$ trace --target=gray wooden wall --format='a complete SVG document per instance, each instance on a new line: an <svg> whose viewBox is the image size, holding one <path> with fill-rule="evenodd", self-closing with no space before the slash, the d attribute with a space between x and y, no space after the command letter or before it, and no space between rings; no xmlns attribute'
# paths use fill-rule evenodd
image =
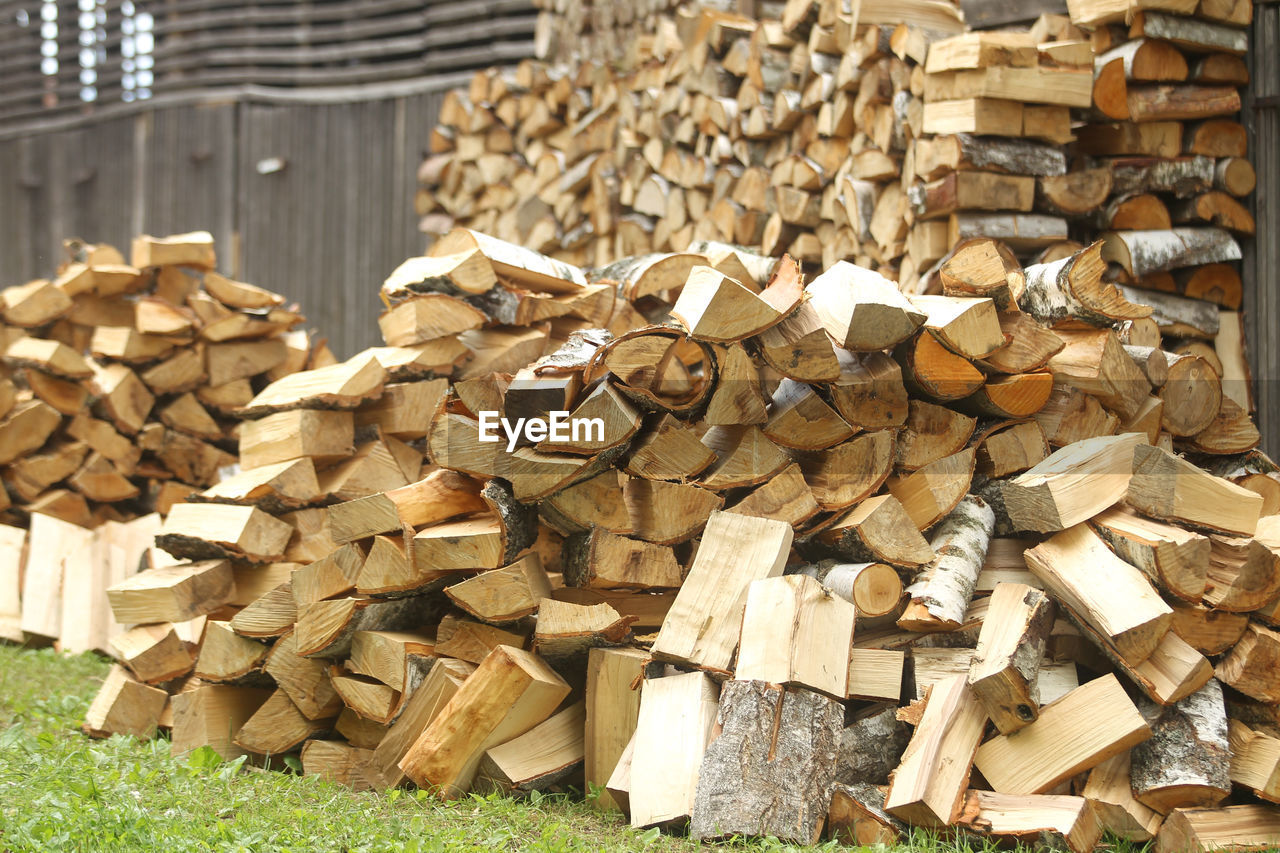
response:
<svg viewBox="0 0 1280 853"><path fill-rule="evenodd" d="M1257 234L1255 240L1246 242L1243 272L1247 343L1253 375L1257 420L1263 435L1263 448L1274 457L1280 456L1280 5L1273 1L1255 3L1252 41L1250 47L1251 81L1244 107L1244 119L1251 132L1250 145L1259 180L1254 194Z"/></svg>
<svg viewBox="0 0 1280 853"><path fill-rule="evenodd" d="M280 292L300 303L311 325L328 335L334 351L342 357L377 342L378 285L400 261L423 250L412 202L422 150L439 108L442 91L435 89L359 101L316 103L246 97L163 105L55 125L0 139L0 287L53 273L65 236L112 243L126 250L132 234L210 230L216 238L221 270ZM274 160L284 168L268 170Z"/></svg>

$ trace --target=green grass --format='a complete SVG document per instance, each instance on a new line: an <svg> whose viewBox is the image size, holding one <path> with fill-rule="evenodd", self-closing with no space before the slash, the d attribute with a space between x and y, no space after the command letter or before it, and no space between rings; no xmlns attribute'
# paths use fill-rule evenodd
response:
<svg viewBox="0 0 1280 853"><path fill-rule="evenodd" d="M498 796L472 797L446 805L420 792L354 793L338 784L221 761L207 749L179 761L168 756L168 740L141 741L120 736L94 741L78 733L78 725L109 665L90 654L73 657L0 645L0 851L88 850L193 851L508 851L688 851L699 847L685 839L629 829L617 815L601 814L580 801L550 796L522 802ZM946 843L927 833L917 833L895 852L976 853L990 846ZM726 846L755 852L795 849L768 839Z"/></svg>

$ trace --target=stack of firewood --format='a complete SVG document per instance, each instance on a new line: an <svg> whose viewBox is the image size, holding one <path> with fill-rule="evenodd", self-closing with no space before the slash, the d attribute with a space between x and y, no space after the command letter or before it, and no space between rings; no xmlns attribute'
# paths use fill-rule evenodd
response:
<svg viewBox="0 0 1280 853"><path fill-rule="evenodd" d="M177 562L129 577L107 593L116 621L135 626L113 642L119 659L84 725L92 735L170 730L176 752L203 746L265 759L300 750L303 769L367 789L413 783L441 794L603 788L597 805L625 810L634 826L681 827L700 839L760 834L810 844L825 831L858 844L895 840L907 825L950 826L997 839L1053 839L1075 851L1092 850L1104 830L1171 850L1268 843L1280 833L1276 772L1280 762L1280 502L1261 453L1212 454L1223 419L1190 436L1166 428L1157 347L1121 343L1146 310L1105 284L1097 245L1046 266L1012 266L991 241L970 243L940 269L945 295L909 296L875 272L841 262L805 283L796 264L722 246L618 264L614 281L591 283L580 269L476 233L456 230L386 280L383 333L399 343L274 382L241 409L240 473L172 508L156 541ZM488 336L446 380L418 358L432 341L469 334Z"/></svg>
<svg viewBox="0 0 1280 853"><path fill-rule="evenodd" d="M303 331L294 329L304 318L278 294L217 274L213 237L202 232L158 239L144 235L134 240L129 263L114 247L67 240L67 256L53 277L1 290L4 370L0 383L0 504L7 522L29 529L27 572L21 580L17 569L24 538L22 529L5 528L17 548L0 581L9 603L0 609L3 637L17 641L56 640L67 650L105 649L114 624L106 607L85 605L110 583L136 571L163 514L174 503L217 483L220 469L235 462L238 422L233 413L269 382L332 358Z"/></svg>

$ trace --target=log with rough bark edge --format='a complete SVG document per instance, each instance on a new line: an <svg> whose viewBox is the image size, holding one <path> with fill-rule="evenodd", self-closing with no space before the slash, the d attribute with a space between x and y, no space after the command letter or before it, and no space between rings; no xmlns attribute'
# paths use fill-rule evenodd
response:
<svg viewBox="0 0 1280 853"><path fill-rule="evenodd" d="M439 407L448 389L448 379L441 379L389 384L385 386L383 395L376 402L363 404L355 414L355 427L361 427L374 424L379 426L383 434L407 440L425 437L428 433L430 417Z"/></svg>
<svg viewBox="0 0 1280 853"><path fill-rule="evenodd" d="M1068 223L1064 218L1041 214L1011 213L968 213L962 212L950 215L948 222L948 239L953 244L972 237L987 236L1003 241L1016 251L1039 250L1068 239Z"/></svg>
<svg viewBox="0 0 1280 853"><path fill-rule="evenodd" d="M498 645L507 645L522 648L526 643L531 632L528 623L519 623L500 627L482 623L449 613L436 626L434 653L439 656L452 657L478 664Z"/></svg>
<svg viewBox="0 0 1280 853"><path fill-rule="evenodd" d="M877 273L840 261L809 282L805 289L808 299L828 333L841 347L857 352L870 352L887 348L910 336L925 321L925 314L917 309L905 298L894 284Z"/></svg>
<svg viewBox="0 0 1280 853"><path fill-rule="evenodd" d="M843 721L843 709L837 701L805 690L791 690L759 680L732 680L725 686L717 712L720 734L708 747L701 760L689 836L701 841L732 836L772 836L789 843L814 844L819 839L835 776L836 752Z"/></svg>
<svg viewBox="0 0 1280 853"><path fill-rule="evenodd" d="M534 655L508 646L498 646L490 653L425 729L399 763L406 776L419 785L446 799L455 799L469 790L477 768L486 750L523 734L549 717L570 691L569 686L549 666Z"/></svg>
<svg viewBox="0 0 1280 853"><path fill-rule="evenodd" d="M365 552L356 544L348 543L319 559L297 570L290 579L295 600L300 610L317 601L346 594L356 588L357 580L365 566Z"/></svg>
<svg viewBox="0 0 1280 853"><path fill-rule="evenodd" d="M107 595L116 621L122 624L170 622L177 623L216 611L230 600L234 593L233 576L230 563L224 559L162 567L138 573L108 588ZM33 545L38 541L33 533ZM28 572L33 568L29 562Z"/></svg>
<svg viewBox="0 0 1280 853"><path fill-rule="evenodd" d="M1152 735L1150 739L1134 746L1131 752L1131 785L1136 799L1164 815L1175 808L1215 806L1230 793L1230 749L1228 743L1227 720L1221 686L1211 678L1205 686L1174 704L1160 708L1147 704L1142 705L1144 714L1150 721Z"/></svg>
<svg viewBox="0 0 1280 853"><path fill-rule="evenodd" d="M193 655L178 637L171 622L148 625L140 625L112 638L109 645L116 656L138 680L149 683L159 683L184 675L191 670L195 662Z"/></svg>
<svg viewBox="0 0 1280 853"><path fill-rule="evenodd" d="M1130 783L1130 752L1123 752L1102 762L1091 770L1081 793L1084 798L1090 802L1104 830L1124 839L1139 842L1150 840L1158 829L1162 815L1134 799Z"/></svg>
<svg viewBox="0 0 1280 853"><path fill-rule="evenodd" d="M1017 175L1004 175L988 172L962 171L951 173L935 181L913 185L908 194L909 205L917 218L922 221L946 216L958 210L1005 210L1028 211L1032 209L1036 184L1034 178Z"/></svg>
<svg viewBox="0 0 1280 853"><path fill-rule="evenodd" d="M850 785L860 783L887 784L892 772L898 765L910 738L910 728L895 716L895 708L883 708L851 723L842 733L837 759L836 782ZM897 702L896 696L891 700Z"/></svg>
<svg viewBox="0 0 1280 853"><path fill-rule="evenodd" d="M856 429L843 420L809 385L784 377L772 396L768 421L762 429L763 434L778 445L798 450L821 450L843 442L854 435Z"/></svg>
<svg viewBox="0 0 1280 853"><path fill-rule="evenodd" d="M478 791L494 790L509 793L523 793L546 790L580 769L584 758L583 726L585 721L585 703L579 701L542 722L524 734L486 751L478 769L474 788Z"/></svg>
<svg viewBox="0 0 1280 853"><path fill-rule="evenodd" d="M452 293L462 295L479 295L491 290L497 282L492 264L480 250L472 248L458 253L411 258L400 264L384 282L381 289L382 298L389 303L407 298L416 293Z"/></svg>
<svg viewBox="0 0 1280 853"><path fill-rule="evenodd" d="M632 442L623 469L632 475L648 479L685 481L695 478L716 460L715 454L702 443L695 432L668 413L658 417L651 417Z"/></svg>
<svg viewBox="0 0 1280 853"><path fill-rule="evenodd" d="M206 623L198 658L195 662L195 676L205 681L214 682L241 683L251 686L262 679L258 677L270 647L260 642L237 635L232 629L229 622L210 619Z"/></svg>
<svg viewBox="0 0 1280 853"><path fill-rule="evenodd" d="M994 512L982 499L975 496L965 496L935 529L929 545L937 556L917 577L915 581L906 591L912 600L896 623L904 629L921 632L956 630L963 623L976 580L985 559L986 550L994 528Z"/></svg>
<svg viewBox="0 0 1280 853"><path fill-rule="evenodd" d="M1077 319L1091 324L1144 317L1151 313L1150 309L1126 298L1113 286L1101 280L1105 268L1103 243L1095 242L1085 249L1056 261L1033 265L1025 270L1026 289L1019 299L1019 306L1043 323L1054 325L1066 320Z"/></svg>
<svg viewBox="0 0 1280 853"><path fill-rule="evenodd" d="M639 649L623 648L600 648L589 651L586 674L586 691L585 754L584 770L586 783L604 786L617 766L636 728L640 706L640 685L647 655ZM604 791L592 801L594 808L607 811L618 808L611 795Z"/></svg>
<svg viewBox="0 0 1280 853"><path fill-rule="evenodd" d="M1127 562L1139 568L1151 581L1178 598L1188 601L1198 601L1205 592L1210 555L1210 543L1208 537L1179 527L1139 516L1125 506L1113 506L1094 516L1089 523L1114 552Z"/></svg>
<svg viewBox="0 0 1280 853"><path fill-rule="evenodd" d="M1151 730L1114 675L1107 675L1080 686L1057 701L1044 707L1035 722L1010 735L999 735L978 748L974 764L996 791L1007 794L1033 794L1045 792L1061 782L1110 758L1149 738Z"/></svg>
<svg viewBox="0 0 1280 853"><path fill-rule="evenodd" d="M1220 655L1230 650L1243 635L1249 623L1249 615L1215 610L1199 603L1171 602L1174 612L1173 631L1193 648L1205 655Z"/></svg>
<svg viewBox="0 0 1280 853"><path fill-rule="evenodd" d="M841 369L840 378L827 387L833 406L849 423L858 425L867 430L896 426L904 423L908 413L908 400L900 365L885 353L877 352L856 355L841 348L836 354Z"/></svg>
<svg viewBox="0 0 1280 853"><path fill-rule="evenodd" d="M272 691L266 689L215 685L199 685L171 696L172 717L171 755L181 757L200 747L208 746L227 761L249 753L233 742L234 736L272 695Z"/></svg>
<svg viewBox="0 0 1280 853"><path fill-rule="evenodd" d="M341 363L291 374L274 382L253 398L241 411L242 415L249 418L295 409L354 409L381 396L387 377L387 372L375 357L363 354Z"/></svg>
<svg viewBox="0 0 1280 853"><path fill-rule="evenodd" d="M1095 811L1084 797L1057 795L1012 795L980 790L970 790L956 825L980 836L1016 843L1021 842L1050 845L1079 853L1087 853L1095 849L1103 830Z"/></svg>
<svg viewBox="0 0 1280 853"><path fill-rule="evenodd" d="M445 588L445 592L453 603L471 615L483 621L497 623L511 622L534 613L540 600L549 596L551 592L550 582L537 554L528 554L506 567L487 571L461 582Z"/></svg>
<svg viewBox="0 0 1280 853"><path fill-rule="evenodd" d="M1044 366L1053 355L1060 351L1065 345L1061 338L1035 320L1032 315L1013 310L1000 313L1001 330L1009 343L982 361L996 371L1013 374L1033 371Z"/></svg>
<svg viewBox="0 0 1280 853"><path fill-rule="evenodd" d="M1249 788L1261 799L1271 802L1280 802L1280 739L1271 734L1255 730L1237 719L1228 719L1227 724L1231 756L1230 765L1230 779L1232 783Z"/></svg>
<svg viewBox="0 0 1280 853"><path fill-rule="evenodd" d="M579 671L590 648L621 645L630 638L630 625L635 621L633 617L624 617L606 603L586 605L546 598L541 601L533 641L533 650L565 671Z"/></svg>
<svg viewBox="0 0 1280 853"><path fill-rule="evenodd" d="M1192 355L1176 355L1169 359L1169 376L1159 394L1165 403L1161 427L1175 437L1195 436L1210 427L1221 408L1223 399L1222 382L1218 374L1205 359Z"/></svg>
<svg viewBox="0 0 1280 853"><path fill-rule="evenodd" d="M1130 29L1130 38L1141 36L1148 38L1166 40L1177 46L1196 53L1211 52L1224 52L1241 55L1246 52L1248 44L1247 34L1240 28L1157 11L1142 11L1135 14Z"/></svg>
<svg viewBox="0 0 1280 853"><path fill-rule="evenodd" d="M1025 471L1042 461L1049 455L1049 447L1042 427L1034 420L1000 422L986 429L977 439L976 473L989 478L1001 478Z"/></svg>
<svg viewBox="0 0 1280 853"><path fill-rule="evenodd" d="M446 294L432 293L411 297L389 309L378 318L379 327L384 340L388 346L410 346L483 326L488 319L485 313L470 303Z"/></svg>
<svg viewBox="0 0 1280 853"><path fill-rule="evenodd" d="M1222 683L1256 699L1269 703L1280 702L1280 682L1276 678L1276 670L1280 663L1280 633L1256 623L1250 623L1243 636L1216 666L1215 675Z"/></svg>
<svg viewBox="0 0 1280 853"><path fill-rule="evenodd" d="M909 410L905 428L896 436L894 465L901 470L917 470L939 459L960 452L972 435L977 421L943 406L915 400L909 402Z"/></svg>
<svg viewBox="0 0 1280 853"><path fill-rule="evenodd" d="M249 752L267 755L277 755L289 752L310 738L320 736L331 731L335 720L331 718L312 720L302 715L298 709L283 690L277 689L254 711L253 715L240 726L232 741L234 745Z"/></svg>
<svg viewBox="0 0 1280 853"><path fill-rule="evenodd" d="M886 482L887 490L899 500L914 524L921 530L931 527L956 508L968 491L976 464L975 448L969 447L961 451L933 462L909 474L889 478Z"/></svg>
<svg viewBox="0 0 1280 853"><path fill-rule="evenodd" d="M848 784L837 782L833 787L827 819L828 834L840 843L858 846L895 845L906 831L905 825L883 810L884 789L871 783L859 782Z"/></svg>
<svg viewBox="0 0 1280 853"><path fill-rule="evenodd" d="M1090 123L1078 129L1076 146L1082 153L1098 156L1136 156L1174 158L1182 152L1182 125L1175 121L1157 121L1139 124L1128 122L1110 124Z"/></svg>
<svg viewBox="0 0 1280 853"><path fill-rule="evenodd" d="M169 698L165 690L138 681L122 666L117 664L112 666L107 676L86 713L81 729L90 737L105 738L114 734L129 735L142 739L150 738L155 734Z"/></svg>
<svg viewBox="0 0 1280 853"><path fill-rule="evenodd" d="M1109 118L1125 120L1131 118L1127 100L1127 81L1158 82L1181 82L1188 78L1188 65L1182 53L1166 42L1148 39L1136 39L1121 44L1095 58L1095 76L1093 90L1094 106Z"/></svg>
<svg viewBox="0 0 1280 853"><path fill-rule="evenodd" d="M351 672L375 678L397 691L412 691L412 678L405 680L409 656L425 657L434 654L434 637L415 632L395 631L362 631L353 634L351 652L347 667Z"/></svg>
<svg viewBox="0 0 1280 853"><path fill-rule="evenodd" d="M1036 189L1036 203L1039 208L1072 219L1080 219L1101 207L1105 202L1112 189L1112 176L1107 168L1075 169L1065 175L1039 178Z"/></svg>
<svg viewBox="0 0 1280 853"><path fill-rule="evenodd" d="M426 623L443 608L443 604L431 596L422 595L393 599L378 599L347 597L316 602L299 611L296 627L297 653L307 656L339 659L349 656L351 639L355 632L365 630L406 630Z"/></svg>
<svg viewBox="0 0 1280 853"><path fill-rule="evenodd" d="M1227 231L1211 227L1183 227L1160 231L1114 231L1103 235L1103 256L1107 261L1120 264L1131 277L1139 278L1158 272L1188 266L1236 260L1240 258L1240 247Z"/></svg>
<svg viewBox="0 0 1280 853"><path fill-rule="evenodd" d="M811 577L798 574L754 581L748 589L734 677L746 681L759 681L807 688L842 700L847 696L848 651L853 639L856 608Z"/></svg>
<svg viewBox="0 0 1280 853"><path fill-rule="evenodd" d="M244 607L230 620L235 631L243 636L265 639L280 636L291 630L296 619L296 603L293 597L290 583L286 582L270 590Z"/></svg>
<svg viewBox="0 0 1280 853"><path fill-rule="evenodd" d="M821 509L815 497L815 493L806 482L800 465L793 463L725 511L731 513L776 519L797 526L816 515Z"/></svg>
<svg viewBox="0 0 1280 853"><path fill-rule="evenodd" d="M680 484L631 478L624 484L623 497L629 518L630 534L635 538L663 545L669 545L688 540L698 534L710 518L723 504L724 499L713 492L693 484Z"/></svg>
<svg viewBox="0 0 1280 853"><path fill-rule="evenodd" d="M931 333L923 332L896 347L895 355L905 368L904 380L907 388L914 392L944 401L958 400L976 393L984 385L985 377L970 361L944 347Z"/></svg>
<svg viewBox="0 0 1280 853"><path fill-rule="evenodd" d="M717 512L712 514L704 531L699 549L651 650L656 658L717 671L728 671L738 639L742 615L751 581L780 576L791 545L793 533L789 525L773 520Z"/></svg>
<svg viewBox="0 0 1280 853"><path fill-rule="evenodd" d="M1272 517L1261 519L1256 539L1227 537L1216 535L1211 536L1210 560L1207 574L1208 588L1204 596L1205 603L1215 609L1227 612L1244 613L1262 608L1280 592L1280 556L1274 547L1277 543L1273 533Z"/></svg>
<svg viewBox="0 0 1280 853"><path fill-rule="evenodd" d="M1057 333L1065 343L1064 348L1049 359L1047 366L1056 382L1077 388L1097 398L1101 404L1124 420L1133 419L1150 395L1150 385L1141 369L1124 349L1117 335L1110 329L1092 331L1061 331Z"/></svg>
<svg viewBox="0 0 1280 853"><path fill-rule="evenodd" d="M1171 207L1172 221L1181 224L1209 224L1224 228L1236 235L1251 236L1256 232L1256 223L1253 216L1243 204L1223 191L1213 190L1192 198L1178 202Z"/></svg>
<svg viewBox="0 0 1280 853"><path fill-rule="evenodd" d="M1220 478L1212 476L1191 463L1164 450L1146 445L1138 445L1134 451L1133 475L1129 483L1125 500L1137 511L1157 519L1177 521L1196 528L1231 535L1252 536L1257 528L1262 505L1262 496Z"/></svg>
<svg viewBox="0 0 1280 853"><path fill-rule="evenodd" d="M420 526L434 524L457 516L484 510L488 505L479 497L483 485L478 481L448 469L438 469L417 482L378 494L331 506L327 510L329 528L336 542L349 542L376 534L402 530L404 526Z"/></svg>
<svg viewBox="0 0 1280 853"><path fill-rule="evenodd" d="M994 302L990 299L941 296L912 296L911 303L917 309L927 315L922 326L951 351L971 360L986 358L1005 344Z"/></svg>
<svg viewBox="0 0 1280 853"><path fill-rule="evenodd" d="M631 826L640 827L669 824L686 819L693 813L701 766L716 720L719 690L706 674L694 672L646 680L643 685L629 771L629 805ZM622 769L624 758L615 772Z"/></svg>
<svg viewBox="0 0 1280 853"><path fill-rule="evenodd" d="M1038 673L1054 614L1052 602L1042 591L1020 584L999 583L993 591L987 616L983 621L968 678L970 686L1001 733L1008 734L1036 720L1039 709Z"/></svg>
<svg viewBox="0 0 1280 853"><path fill-rule="evenodd" d="M1248 804L1226 806L1221 808L1175 809L1165 819L1155 839L1154 853L1191 853L1202 850L1262 851L1274 849L1280 836L1280 809L1269 805Z"/></svg>
<svg viewBox="0 0 1280 853"><path fill-rule="evenodd" d="M945 825L954 822L960 811L971 768L986 722L986 715L982 706L970 691L963 675L958 675L932 686L923 714L897 768L893 772L884 805L886 812L912 824L930 826Z"/></svg>
<svg viewBox="0 0 1280 853"><path fill-rule="evenodd" d="M354 426L351 412L340 411L293 410L242 423L240 431L240 465L244 470L306 456L318 463L330 462L348 458L354 453Z"/></svg>
<svg viewBox="0 0 1280 853"><path fill-rule="evenodd" d="M1025 291L1025 276L1021 266L1008 247L996 241L985 238L975 238L958 245L939 268L939 276L944 295L952 297L985 297L993 300L997 308L1004 311L1015 305Z"/></svg>
<svg viewBox="0 0 1280 853"><path fill-rule="evenodd" d="M1014 174L1042 177L1065 174L1067 163L1063 153L1058 147L1021 139L975 136L965 133L949 136L921 137L914 140L915 173L926 180L935 180L948 172L966 169L979 169L1003 171Z"/></svg>
<svg viewBox="0 0 1280 853"><path fill-rule="evenodd" d="M27 373L28 377L34 377L38 382L44 373L66 380L85 379L93 375L93 371L82 354L60 341L27 336L21 338L9 345L4 354L5 361L17 367L35 368L35 374Z"/></svg>
<svg viewBox="0 0 1280 853"><path fill-rule="evenodd" d="M205 503L186 503L174 505L157 536L157 545L175 556L193 559L212 559L231 557L262 563L281 561L293 530L290 526L255 507Z"/></svg>
<svg viewBox="0 0 1280 853"><path fill-rule="evenodd" d="M340 711L342 703L332 686L328 667L324 662L303 657L298 652L296 633L291 630L273 645L263 666L264 670L289 696L305 716L315 719L334 716Z"/></svg>
<svg viewBox="0 0 1280 853"><path fill-rule="evenodd" d="M710 267L696 265L690 273L671 312L676 321L694 339L722 343L739 341L759 334L779 322L783 315L760 295L733 279Z"/></svg>
<svg viewBox="0 0 1280 853"><path fill-rule="evenodd" d="M681 585L682 569L671 548L616 535L595 527L590 532L576 535L567 539L564 546L562 564L566 583L573 586L613 589L677 588Z"/></svg>
<svg viewBox="0 0 1280 853"><path fill-rule="evenodd" d="M1036 41L1030 33L998 32L966 33L930 43L928 58L924 66L926 74L950 70L981 68L992 66L1006 66L1025 67L1034 66L1037 61Z"/></svg>
<svg viewBox="0 0 1280 853"><path fill-rule="evenodd" d="M831 382L840 376L840 366L831 342L813 305L805 302L795 311L756 337L756 343L761 359L782 374L798 381L813 382ZM725 381L725 369L721 366L720 381ZM722 362L718 355L717 362Z"/></svg>
<svg viewBox="0 0 1280 853"><path fill-rule="evenodd" d="M1048 591L1086 622L1131 666L1137 666L1150 657L1168 630L1172 620L1172 610L1161 600L1142 572L1113 554L1093 530L1082 524L1067 529L1026 552L1027 565Z"/></svg>
<svg viewBox="0 0 1280 853"><path fill-rule="evenodd" d="M214 268L216 259L213 236L205 230L159 237L144 234L134 237L131 242L130 265L140 270L151 267L180 266L209 271Z"/></svg>
<svg viewBox="0 0 1280 853"><path fill-rule="evenodd" d="M1005 508L1017 529L1051 532L1068 528L1096 515L1125 497L1133 470L1134 448L1145 443L1145 438L1136 432L1116 436L1101 436L1074 443L1060 449L1018 477L1001 484Z"/></svg>
<svg viewBox="0 0 1280 853"><path fill-rule="evenodd" d="M904 568L917 568L934 560L934 553L898 499L891 494L873 496L863 501L832 525L822 530L819 535L819 541L840 557L854 561L873 560Z"/></svg>

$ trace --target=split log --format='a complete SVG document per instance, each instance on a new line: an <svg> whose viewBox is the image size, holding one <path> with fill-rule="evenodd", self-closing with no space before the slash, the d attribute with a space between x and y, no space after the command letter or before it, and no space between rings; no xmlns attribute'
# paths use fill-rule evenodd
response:
<svg viewBox="0 0 1280 853"><path fill-rule="evenodd" d="M713 513L704 532L697 555L651 650L656 658L727 673L736 647L748 588L752 581L780 575L791 544L792 529L781 522L726 513Z"/></svg>
<svg viewBox="0 0 1280 853"><path fill-rule="evenodd" d="M132 676L124 667L113 665L85 715L82 730L91 737L108 737L114 734L129 735L142 739L154 736L169 697L164 690L143 683Z"/></svg>
<svg viewBox="0 0 1280 853"><path fill-rule="evenodd" d="M1094 810L1084 797L1057 795L1012 795L972 789L968 792L957 826L978 835L1015 843L1026 842L1052 845L1078 853L1087 853L1094 850L1101 837L1103 829Z"/></svg>
<svg viewBox="0 0 1280 853"><path fill-rule="evenodd" d="M1110 758L1149 738L1152 731L1113 675L1107 675L1080 686L1056 702L1043 708L1037 721L1010 735L1000 735L984 743L977 751L975 765L997 792L1007 794L1041 794L1061 782Z"/></svg>
<svg viewBox="0 0 1280 853"><path fill-rule="evenodd" d="M1127 840L1139 842L1150 840L1159 828L1161 815L1134 798L1130 782L1130 752L1121 753L1100 763L1089 772L1087 781L1081 793L1091 804L1104 830Z"/></svg>
<svg viewBox="0 0 1280 853"><path fill-rule="evenodd" d="M886 708L854 722L843 730L838 751L835 780L839 783L848 785L865 784L887 784L892 772L899 764L910 739L911 729L896 717L894 708Z"/></svg>
<svg viewBox="0 0 1280 853"><path fill-rule="evenodd" d="M429 788L447 800L464 795L470 787L478 765L487 749L525 733L550 716L570 691L568 685L542 661L532 654L507 646L499 646L491 652L418 738L400 762L401 770L420 787Z"/></svg>
<svg viewBox="0 0 1280 853"><path fill-rule="evenodd" d="M445 588L445 593L455 605L480 620L499 624L511 622L535 613L541 600L550 596L551 591L550 582L537 554L528 554L508 566L484 572L461 582Z"/></svg>
<svg viewBox="0 0 1280 853"><path fill-rule="evenodd" d="M748 587L734 674L737 680L801 687L843 700L847 696L848 650L853 640L856 608L814 579L801 573L757 580Z"/></svg>
<svg viewBox="0 0 1280 853"><path fill-rule="evenodd" d="M850 784L836 783L833 788L827 820L829 834L840 843L859 846L869 846L877 844L891 845L897 843L906 831L906 825L883 810L884 789L869 783L856 783Z"/></svg>
<svg viewBox="0 0 1280 853"><path fill-rule="evenodd" d="M585 720L585 707L583 701L578 701L519 736L486 751L477 772L475 787L478 791L497 791L509 794L517 794L545 790L558 784L581 768L584 755L583 727Z"/></svg>
<svg viewBox="0 0 1280 853"><path fill-rule="evenodd" d="M999 583L992 594L987 615L983 622L968 677L970 686L1001 733L1009 734L1034 721L1038 717L1040 700L1037 682L1040 664L1053 620L1054 609L1051 601L1042 591L1020 584Z"/></svg>
<svg viewBox="0 0 1280 853"><path fill-rule="evenodd" d="M976 450L970 447L959 452L932 462L912 473L890 478L885 482L887 490L899 500L914 524L921 530L930 528L954 510L960 503L968 491L976 464Z"/></svg>
<svg viewBox="0 0 1280 853"><path fill-rule="evenodd" d="M1198 601L1205 592L1210 556L1210 543L1207 537L1172 525L1141 517L1124 507L1114 506L1091 518L1089 524L1117 555L1130 564L1139 568L1151 581L1178 598L1188 601Z"/></svg>
<svg viewBox="0 0 1280 853"><path fill-rule="evenodd" d="M408 779L398 765L421 734L448 704L464 681L476 669L470 663L441 657L435 661L430 670L409 696L398 717L375 748L371 761L371 773L382 787L396 787Z"/></svg>
<svg viewBox="0 0 1280 853"><path fill-rule="evenodd" d="M600 648L589 651L587 667L585 741L585 779L587 784L605 785L616 768L625 749L636 729L640 706L640 691L636 685L640 680L647 655L639 649ZM618 807L611 795L604 791L592 801L595 808L607 811Z"/></svg>
<svg viewBox="0 0 1280 853"><path fill-rule="evenodd" d="M216 611L230 600L234 592L231 564L222 559L152 569L132 576L107 589L107 595L116 621L122 624L140 623L181 622Z"/></svg>
<svg viewBox="0 0 1280 853"><path fill-rule="evenodd" d="M1262 496L1220 478L1214 477L1190 463L1163 450L1146 445L1138 445L1134 451L1134 465L1126 496L1128 503L1140 512L1157 519L1179 521L1196 528L1222 533L1249 536L1255 532L1262 503Z"/></svg>
<svg viewBox="0 0 1280 853"><path fill-rule="evenodd" d="M911 305L894 284L876 273L845 262L839 262L808 283L805 290L824 327L834 340L843 347L856 352L870 352L887 348L907 338L924 322L926 316Z"/></svg>
<svg viewBox="0 0 1280 853"><path fill-rule="evenodd" d="M1280 664L1280 633L1252 622L1240 640L1215 667L1215 675L1223 684L1249 696L1268 703L1280 702L1280 683L1274 675Z"/></svg>
<svg viewBox="0 0 1280 853"><path fill-rule="evenodd" d="M1230 751L1230 782L1252 789L1259 798L1273 803L1280 800L1280 739L1266 733L1254 730L1239 720L1227 720Z"/></svg>
<svg viewBox="0 0 1280 853"><path fill-rule="evenodd" d="M851 561L877 561L904 568L917 568L932 561L934 553L898 499L890 494L868 498L819 534L819 540L838 556Z"/></svg>
<svg viewBox="0 0 1280 853"><path fill-rule="evenodd" d="M706 750L697 776L697 790L690 826L690 837L700 840L737 836L772 836L789 843L812 844L818 841L836 773L835 755L843 721L843 709L838 701L803 690L790 690L761 681L735 680L728 682L721 697L716 719L722 731Z"/></svg>
<svg viewBox="0 0 1280 853"><path fill-rule="evenodd" d="M1061 449L1016 478L1002 484L1004 504L1012 521L1019 529L1046 532L1065 529L1093 517L1126 496L1133 468L1134 448L1145 440L1135 432L1115 436L1105 436L1077 442Z"/></svg>
<svg viewBox="0 0 1280 853"><path fill-rule="evenodd" d="M1176 809L1166 817L1156 838L1154 850L1158 853L1187 853L1198 850L1230 849L1244 851L1260 851L1272 848L1280 832L1280 809L1267 805L1247 804L1204 809Z"/></svg>
<svg viewBox="0 0 1280 853"><path fill-rule="evenodd" d="M964 676L958 675L933 687L929 694L924 712L898 767L893 772L884 807L887 812L914 825L938 826L953 823L960 813L972 765L986 720L985 710L969 690Z"/></svg>
<svg viewBox="0 0 1280 853"><path fill-rule="evenodd" d="M197 748L207 746L227 761L248 754L245 749L234 743L234 736L273 694L267 689L216 685L201 685L192 689L174 694L171 699L173 717L170 751L176 757L184 756Z"/></svg>
<svg viewBox="0 0 1280 853"><path fill-rule="evenodd" d="M1141 572L1115 555L1087 525L1077 525L1062 532L1026 552L1027 565L1048 591L1088 623L1129 665L1137 665L1151 656L1172 622L1172 611L1161 599Z"/></svg>
<svg viewBox="0 0 1280 853"><path fill-rule="evenodd" d="M715 726L719 690L705 673L693 672L646 680L643 688L629 771L628 795L631 825L635 827L659 826L687 820L694 811L700 769ZM614 789L612 778L609 785L612 794ZM613 777L623 766L622 760Z"/></svg>

